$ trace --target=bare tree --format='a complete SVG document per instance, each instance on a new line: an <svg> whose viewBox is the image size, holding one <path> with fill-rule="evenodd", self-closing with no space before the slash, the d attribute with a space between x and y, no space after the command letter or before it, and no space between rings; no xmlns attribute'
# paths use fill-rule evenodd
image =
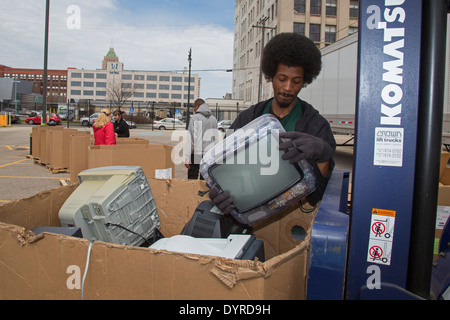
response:
<svg viewBox="0 0 450 320"><path fill-rule="evenodd" d="M109 99L115 107L119 109L120 110L128 99L134 95L134 89L132 83L129 83L120 81L116 81L112 83L108 83L107 92Z"/></svg>

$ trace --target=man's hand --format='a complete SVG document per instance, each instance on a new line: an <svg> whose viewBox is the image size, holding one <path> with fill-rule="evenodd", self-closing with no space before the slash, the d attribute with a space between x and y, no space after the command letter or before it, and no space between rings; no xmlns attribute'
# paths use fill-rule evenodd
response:
<svg viewBox="0 0 450 320"><path fill-rule="evenodd" d="M329 144L322 139L308 134L295 131L288 132L283 132L279 134L279 137L283 139L290 139L289 141L280 143L279 148L281 150L290 150L282 155L282 159L287 160L292 164L304 159L311 160L320 163L328 162L333 155L333 150Z"/></svg>
<svg viewBox="0 0 450 320"><path fill-rule="evenodd" d="M229 193L224 192L220 192L220 191L217 186L215 186L209 191L209 196L211 200L217 208L218 208L225 214L230 214L235 207L233 203L234 199L230 197Z"/></svg>

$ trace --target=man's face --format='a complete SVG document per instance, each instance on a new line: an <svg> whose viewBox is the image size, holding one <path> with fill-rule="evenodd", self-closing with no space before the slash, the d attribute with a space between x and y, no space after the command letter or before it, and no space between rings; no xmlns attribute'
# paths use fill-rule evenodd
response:
<svg viewBox="0 0 450 320"><path fill-rule="evenodd" d="M292 105L296 104L296 99L298 94L302 88L304 83L303 81L304 71L303 67L299 66L293 67L289 67L285 65L280 63L278 67L277 71L272 81L273 88L274 92L274 103L279 107L283 108L287 108Z"/></svg>

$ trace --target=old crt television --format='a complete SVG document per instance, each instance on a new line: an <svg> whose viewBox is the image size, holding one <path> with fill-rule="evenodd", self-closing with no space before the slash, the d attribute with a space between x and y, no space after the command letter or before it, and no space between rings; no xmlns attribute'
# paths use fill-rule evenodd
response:
<svg viewBox="0 0 450 320"><path fill-rule="evenodd" d="M281 158L283 151L279 149L279 133L284 132L284 128L274 116L267 114L254 120L242 128L236 131L217 144L205 154L200 164L200 172L210 188L217 186L220 190L228 192L234 200L235 210L231 213L236 220L242 224L251 225L259 221L279 212L291 204L304 198L315 190L315 178L312 167L305 159L293 165Z"/></svg>
<svg viewBox="0 0 450 320"><path fill-rule="evenodd" d="M156 229L160 227L160 221L153 195L145 175L141 167L137 166L114 166L89 169L78 174L79 185L64 203L59 212L59 218L62 227L80 227L84 238L93 241L97 240L133 246L140 246L152 239Z"/></svg>

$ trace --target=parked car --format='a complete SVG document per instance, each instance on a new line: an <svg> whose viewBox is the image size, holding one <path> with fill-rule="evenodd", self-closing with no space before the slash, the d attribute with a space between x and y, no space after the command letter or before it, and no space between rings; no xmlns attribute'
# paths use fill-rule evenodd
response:
<svg viewBox="0 0 450 320"><path fill-rule="evenodd" d="M230 128L230 127L233 122L232 120L223 120L219 122L218 123L218 130L222 132L226 132L226 130Z"/></svg>
<svg viewBox="0 0 450 320"><path fill-rule="evenodd" d="M88 117L84 117L80 119L80 122L82 126L89 126L93 124L98 117L100 113L95 113Z"/></svg>
<svg viewBox="0 0 450 320"><path fill-rule="evenodd" d="M138 128L137 127L137 126L135 122L128 120L126 120L127 123L130 129ZM112 121L114 121L113 119Z"/></svg>
<svg viewBox="0 0 450 320"><path fill-rule="evenodd" d="M57 125L61 123L61 119L59 115L55 113L47 113L47 125ZM42 114L26 118L25 121L26 123L30 125L37 124L41 124Z"/></svg>
<svg viewBox="0 0 450 320"><path fill-rule="evenodd" d="M58 113L60 116L61 120L66 121L67 121L67 114L67 110L60 110L60 113ZM68 120L71 121L74 119L74 115L73 111L70 111L69 115L69 119Z"/></svg>
<svg viewBox="0 0 450 320"><path fill-rule="evenodd" d="M171 118L165 118L163 119L158 121L154 121L153 124L154 127L160 129L158 130L174 129L178 129L178 130L182 129L186 129L186 124L181 121L177 119Z"/></svg>

